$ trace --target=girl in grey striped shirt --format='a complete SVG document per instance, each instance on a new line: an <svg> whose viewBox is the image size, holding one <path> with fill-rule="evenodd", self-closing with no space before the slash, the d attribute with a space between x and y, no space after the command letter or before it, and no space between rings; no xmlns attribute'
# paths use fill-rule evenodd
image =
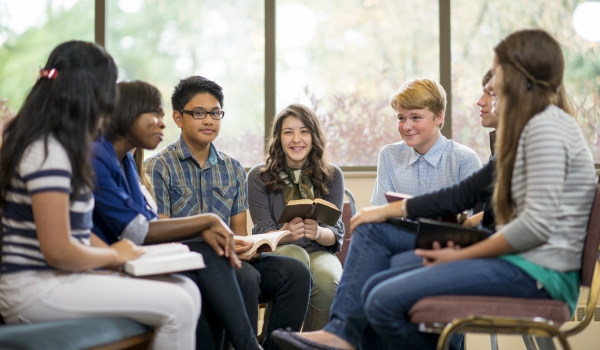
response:
<svg viewBox="0 0 600 350"><path fill-rule="evenodd" d="M418 332L417 324L410 323L407 314L413 304L423 297L437 295L478 295L529 298L553 298L567 303L573 311L579 295L579 270L588 219L595 191L595 177L592 157L585 140L574 118L567 113L570 109L559 93L563 81L564 61L559 43L543 30L522 30L509 35L495 47L492 88L494 113L500 117L497 141L496 183L493 199L498 228L498 232L482 242L463 249L416 250L416 254L423 257L426 266L407 273L400 268L390 279L390 271L383 272L388 278L383 280L375 275L364 288L365 313L370 325L394 348L434 349L438 336ZM564 105L564 109L558 108L555 104Z"/></svg>

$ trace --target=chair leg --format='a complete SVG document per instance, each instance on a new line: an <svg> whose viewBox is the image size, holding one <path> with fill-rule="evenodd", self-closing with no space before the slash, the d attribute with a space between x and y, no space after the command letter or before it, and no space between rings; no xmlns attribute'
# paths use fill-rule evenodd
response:
<svg viewBox="0 0 600 350"><path fill-rule="evenodd" d="M497 334L492 333L490 334L491 350L497 350L499 349L498 345L498 341Z"/></svg>
<svg viewBox="0 0 600 350"><path fill-rule="evenodd" d="M553 338L549 337L535 337L537 343L540 349L541 350L556 350L556 348L553 341Z"/></svg>
<svg viewBox="0 0 600 350"><path fill-rule="evenodd" d="M527 350L537 350L537 346L535 342L533 337L530 335L522 335L525 346Z"/></svg>

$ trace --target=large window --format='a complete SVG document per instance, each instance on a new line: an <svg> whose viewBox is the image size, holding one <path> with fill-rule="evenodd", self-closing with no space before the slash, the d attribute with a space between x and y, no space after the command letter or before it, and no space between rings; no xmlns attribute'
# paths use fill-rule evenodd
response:
<svg viewBox="0 0 600 350"><path fill-rule="evenodd" d="M74 39L90 41L94 41L94 0L65 0L61 1L41 0L0 0L0 99L6 99L6 106L14 112L18 111L24 99L38 77L39 70L45 63L51 50L61 42Z"/></svg>
<svg viewBox="0 0 600 350"><path fill-rule="evenodd" d="M183 78L193 75L201 75L216 82L223 87L225 97L224 102L225 117L222 121L221 132L215 143L219 149L236 158L246 165L257 164L263 160L264 138L264 9L262 0L211 1L181 0L111 0L108 4L107 50L113 55L119 67L119 80L144 80L158 87L162 93L166 112L165 138L159 149L179 138L180 131L173 121L170 97L174 86Z"/></svg>
<svg viewBox="0 0 600 350"><path fill-rule="evenodd" d="M0 108L17 111L52 48L61 42L72 39L94 41L94 29L106 32L106 47L118 63L121 80L141 79L156 85L163 93L167 125L164 146L178 138L179 130L172 122L170 96L179 79L196 74L215 80L224 88L226 116L216 143L219 148L237 158L247 167L264 161L265 127L278 111L292 103L303 103L315 109L326 131L332 161L341 166L374 168L379 148L400 139L388 97L407 79L424 76L451 79L451 114L445 117L452 122L453 139L473 148L485 162L489 156L488 131L482 128L475 103L481 92L481 78L491 64L493 48L504 36L519 28L545 28L562 43L566 61L565 83L576 109L576 117L590 146L596 163L600 163L600 40L598 28L585 39L573 29L585 27L581 18L574 15L575 9L583 4L596 6L600 14L600 2L573 0L529 0L452 0L449 12L439 6L443 0L398 1L394 0L227 0L0 0L0 101ZM440 44L451 46L451 67L440 69ZM95 9L97 4L107 4L106 20L95 27ZM440 33L440 18L451 23L450 43ZM592 11L587 9L579 12L592 17L592 26L598 26ZM272 93L269 87L274 81L277 87Z"/></svg>
<svg viewBox="0 0 600 350"><path fill-rule="evenodd" d="M299 102L312 107L320 118L328 140L328 148L333 162L341 166L376 166L379 149L384 145L402 140L397 130L395 114L389 103L390 96L409 78L427 76L435 79L439 78L439 45L438 0L401 1L393 0L370 1L322 0L277 0L277 93L276 98L278 111L291 103Z"/></svg>
<svg viewBox="0 0 600 350"><path fill-rule="evenodd" d="M516 30L526 28L542 28L553 34L562 46L565 59L565 84L576 111L576 117L589 144L596 163L600 163L600 59L600 43L586 40L575 32L574 25L580 24L581 19L574 18L574 11L580 0L558 1L536 0L521 1L507 0L453 0L451 12L452 34L452 73L453 135L454 139L474 149L484 161L488 159L490 153L487 133L492 130L485 130L481 127L477 107L475 103L481 94L481 80L486 71L491 67L494 46L505 36Z"/></svg>

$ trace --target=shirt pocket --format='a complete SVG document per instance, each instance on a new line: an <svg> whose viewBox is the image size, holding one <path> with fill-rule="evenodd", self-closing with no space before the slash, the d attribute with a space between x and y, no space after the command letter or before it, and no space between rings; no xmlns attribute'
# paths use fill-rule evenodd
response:
<svg viewBox="0 0 600 350"><path fill-rule="evenodd" d="M170 191L171 201L171 217L186 217L192 215L198 214L198 202L194 193L190 188L183 186L173 186Z"/></svg>
<svg viewBox="0 0 600 350"><path fill-rule="evenodd" d="M214 186L212 189L212 194L209 198L208 203L210 211L217 214L227 221L228 221L231 215L231 210L233 206L235 198L237 194L238 190L236 186Z"/></svg>

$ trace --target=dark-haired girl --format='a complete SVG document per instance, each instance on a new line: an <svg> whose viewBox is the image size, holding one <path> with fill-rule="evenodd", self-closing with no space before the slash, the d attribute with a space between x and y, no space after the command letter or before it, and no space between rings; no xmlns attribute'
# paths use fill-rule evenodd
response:
<svg viewBox="0 0 600 350"><path fill-rule="evenodd" d="M126 239L107 245L91 232L94 198L91 193L94 176L90 158L92 142L102 118L111 113L116 103L117 68L112 58L99 45L72 40L55 48L19 112L4 130L0 163L0 202L3 214L2 271L0 278L0 311L7 323L38 322L74 318L105 316L126 317L155 328L152 349L193 349L195 344L194 331L200 310L199 292L193 282L184 277L168 276L151 279L135 279L110 271L92 272L98 268L116 269L126 261L139 257L145 251Z"/></svg>
<svg viewBox="0 0 600 350"><path fill-rule="evenodd" d="M273 122L266 163L254 167L248 175L249 191L248 195L250 212L254 225L253 234L279 230L290 230L293 234L281 240L275 254L297 258L308 266L313 278L313 285L308 312L303 327L304 331L321 329L328 321L330 305L333 301L342 272L342 267L338 259L333 253L340 249L344 232L344 228L340 218L335 226L329 226L311 219L295 218L286 224L277 224L278 220L289 200L322 198L332 203L341 210L344 196L344 182L341 170L328 162L325 138L316 115L310 108L300 104L292 104L279 113Z"/></svg>

